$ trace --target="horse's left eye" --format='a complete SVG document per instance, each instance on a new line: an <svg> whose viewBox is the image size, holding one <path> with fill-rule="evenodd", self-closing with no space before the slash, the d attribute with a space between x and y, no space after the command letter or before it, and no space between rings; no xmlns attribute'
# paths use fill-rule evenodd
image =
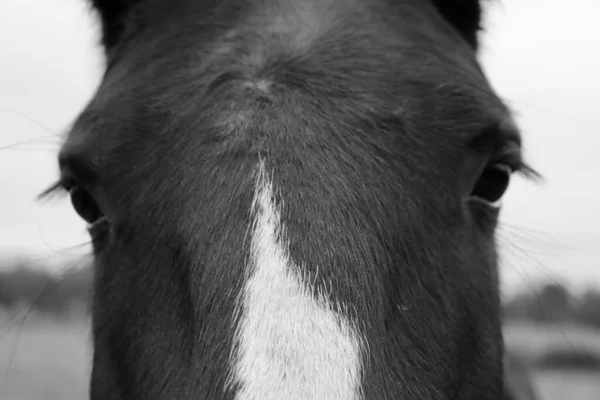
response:
<svg viewBox="0 0 600 400"><path fill-rule="evenodd" d="M471 197L479 199L491 204L495 204L502 198L508 187L512 171L511 167L503 163L498 163L487 166L480 176L471 193Z"/></svg>
<svg viewBox="0 0 600 400"><path fill-rule="evenodd" d="M80 217L90 224L92 224L104 216L99 206L92 196L86 189L76 186L69 191L72 204L75 210Z"/></svg>

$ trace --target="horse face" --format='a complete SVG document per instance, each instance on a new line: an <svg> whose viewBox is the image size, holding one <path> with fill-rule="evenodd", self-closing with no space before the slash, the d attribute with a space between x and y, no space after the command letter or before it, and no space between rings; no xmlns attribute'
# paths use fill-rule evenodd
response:
<svg viewBox="0 0 600 400"><path fill-rule="evenodd" d="M494 231L499 210L493 203L502 196L512 171L522 169L519 136L504 105L493 93L475 58L480 8L478 1L294 0L180 0L94 1L102 22L107 68L98 92L78 118L59 155L63 186L70 190L75 208L91 225L96 268L92 397L105 399L180 398L357 398L368 399L499 398L502 386L502 353ZM302 397L299 381L315 390Z"/></svg>

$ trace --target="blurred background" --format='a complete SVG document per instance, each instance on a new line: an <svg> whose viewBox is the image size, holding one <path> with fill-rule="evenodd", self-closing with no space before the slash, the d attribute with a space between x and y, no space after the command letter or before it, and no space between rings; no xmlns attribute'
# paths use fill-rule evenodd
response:
<svg viewBox="0 0 600 400"><path fill-rule="evenodd" d="M498 238L500 248L506 343L511 352L533 369L533 380L542 400L596 400L600 398L600 187L599 183L600 106L600 2L592 0L507 0L487 2L486 31L482 37L481 60L494 87L515 113L524 133L527 159L546 179L538 184L516 178L506 198ZM86 398L90 363L89 326L88 309L92 275L85 226L71 209L67 198L41 203L34 198L57 178L55 157L62 134L92 95L101 77L103 61L98 42L97 23L83 0L1 0L0 9L0 400L67 399Z"/></svg>

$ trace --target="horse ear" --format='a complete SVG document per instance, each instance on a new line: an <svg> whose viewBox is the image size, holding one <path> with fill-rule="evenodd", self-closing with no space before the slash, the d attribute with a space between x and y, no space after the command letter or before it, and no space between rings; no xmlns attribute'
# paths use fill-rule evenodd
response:
<svg viewBox="0 0 600 400"><path fill-rule="evenodd" d="M107 49L115 45L119 40L124 30L126 15L139 0L91 0L91 4L98 12L100 17L102 30L102 43Z"/></svg>
<svg viewBox="0 0 600 400"><path fill-rule="evenodd" d="M481 22L482 6L480 0L432 0L434 5L445 20L451 24L458 32L472 47L476 49L478 44L477 35L481 27Z"/></svg>

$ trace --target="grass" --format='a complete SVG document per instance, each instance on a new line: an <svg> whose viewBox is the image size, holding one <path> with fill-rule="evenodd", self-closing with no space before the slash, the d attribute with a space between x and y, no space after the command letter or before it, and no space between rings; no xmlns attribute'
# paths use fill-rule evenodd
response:
<svg viewBox="0 0 600 400"><path fill-rule="evenodd" d="M84 322L63 322L49 321L31 315L25 324L20 327L14 321L10 322L0 316L0 400L79 400L88 398L87 391L90 355L89 340L89 327ZM526 354L534 355L550 348L561 346L586 347L600 350L600 335L595 332L588 332L580 329L527 326L507 326L507 341L510 348L519 348ZM534 382L541 400L596 400L600 398L600 372L588 372L559 370L543 371L534 372Z"/></svg>

